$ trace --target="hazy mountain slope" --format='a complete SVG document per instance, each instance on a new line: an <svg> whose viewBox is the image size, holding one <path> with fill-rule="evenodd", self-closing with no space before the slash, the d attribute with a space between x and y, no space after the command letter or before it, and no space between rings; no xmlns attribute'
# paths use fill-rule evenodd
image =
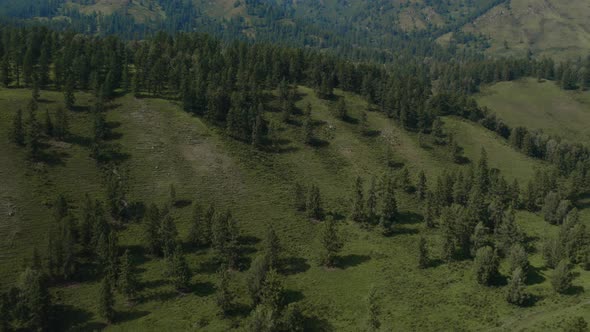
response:
<svg viewBox="0 0 590 332"><path fill-rule="evenodd" d="M509 4L503 4L496 7L465 27L465 31L481 32L491 37L492 45L489 52L494 54L507 55L519 54L524 55L530 49L535 55L544 55L563 58L576 56L590 53L590 2L586 1L566 0L511 0Z"/></svg>

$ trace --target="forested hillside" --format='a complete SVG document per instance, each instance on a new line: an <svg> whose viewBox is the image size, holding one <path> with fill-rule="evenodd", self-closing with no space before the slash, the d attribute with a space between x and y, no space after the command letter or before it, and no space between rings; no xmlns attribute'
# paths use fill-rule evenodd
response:
<svg viewBox="0 0 590 332"><path fill-rule="evenodd" d="M4 330L247 330L251 331L466 330L532 330L583 329L589 316L590 246L588 197L590 190L590 151L586 143L564 133L569 125L547 132L504 115L496 101L481 99L491 90L526 79L549 85L555 95L588 97L590 63L583 59L562 63L531 57L483 60L470 56L451 58L447 50L413 58L400 56L393 64L359 62L315 49L224 40L198 33L158 34L139 40L57 31L42 27L15 28L4 26L0 35L0 153L0 327ZM166 16L169 10L161 6L150 9Z"/></svg>
<svg viewBox="0 0 590 332"><path fill-rule="evenodd" d="M590 37L588 30L589 4L577 1L506 0L404 1L342 1L330 0L324 1L190 0L93 0L89 1L69 0L56 0L46 1L25 0L3 2L0 6L0 15L3 21L31 24L39 23L48 24L57 29L74 29L81 32L102 35L114 34L130 39L142 38L158 31L175 32L206 32L227 40L240 39L260 42L265 41L300 47L311 46L356 59L390 62L401 54L414 54L440 57L457 54L474 56L480 54L522 57L530 53L536 56L549 56L572 60L590 53Z"/></svg>

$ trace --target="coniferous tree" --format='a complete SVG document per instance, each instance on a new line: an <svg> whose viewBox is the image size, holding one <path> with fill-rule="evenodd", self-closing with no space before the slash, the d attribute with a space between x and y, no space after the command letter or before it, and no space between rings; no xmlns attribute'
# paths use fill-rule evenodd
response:
<svg viewBox="0 0 590 332"><path fill-rule="evenodd" d="M314 141L313 124L313 122L310 115L306 115L304 120L303 123L303 143L307 145L312 145Z"/></svg>
<svg viewBox="0 0 590 332"><path fill-rule="evenodd" d="M520 243L517 243L512 246L508 257L509 265L509 270L512 274L516 269L520 269L523 275L523 280L526 281L526 276L529 270L529 265L528 256L524 248Z"/></svg>
<svg viewBox="0 0 590 332"><path fill-rule="evenodd" d="M22 110L18 109L13 119L12 125L9 137L10 141L19 145L24 145L25 143L25 131L23 126L22 111Z"/></svg>
<svg viewBox="0 0 590 332"><path fill-rule="evenodd" d="M177 239L178 233L175 222L172 216L166 209L162 214L161 223L158 230L158 234L159 242L161 245L160 249L160 253L167 257L171 255L174 251L178 243Z"/></svg>
<svg viewBox="0 0 590 332"><path fill-rule="evenodd" d="M231 289L230 280L230 275L227 267L222 267L218 273L218 277L217 292L216 301L222 315L225 316L232 310L233 306L234 297L233 293Z"/></svg>
<svg viewBox="0 0 590 332"><path fill-rule="evenodd" d="M574 277L571 268L569 261L563 258L559 263L553 272L551 279L551 284L554 290L558 293L562 294L567 292L571 288Z"/></svg>
<svg viewBox="0 0 590 332"><path fill-rule="evenodd" d="M421 237L418 244L418 267L422 269L426 268L430 265L430 260L428 250L428 246L425 238Z"/></svg>
<svg viewBox="0 0 590 332"><path fill-rule="evenodd" d="M348 117L346 102L345 102L344 98L340 98L336 106L336 116L341 120L346 120Z"/></svg>
<svg viewBox="0 0 590 332"><path fill-rule="evenodd" d="M169 189L169 198L168 203L171 208L175 207L177 202L176 191L174 184L170 184Z"/></svg>
<svg viewBox="0 0 590 332"><path fill-rule="evenodd" d="M34 160L38 158L40 150L41 130L41 126L38 121L36 117L37 106L36 101L32 100L29 107L29 116L27 120L26 136L25 138L27 149L27 154L30 159Z"/></svg>
<svg viewBox="0 0 590 332"><path fill-rule="evenodd" d="M416 194L418 198L418 199L423 200L426 198L426 195L428 191L426 175L425 175L424 171L420 171L418 178L418 181L416 187Z"/></svg>
<svg viewBox="0 0 590 332"><path fill-rule="evenodd" d="M76 100L74 92L74 81L72 77L71 78L72 74L69 74L63 87L64 101L64 102L66 109L71 110L74 108L74 103L75 105Z"/></svg>
<svg viewBox="0 0 590 332"><path fill-rule="evenodd" d="M18 314L19 325L21 329L35 331L47 329L49 325L51 306L51 299L45 278L41 272L30 268L24 270L19 277L17 285L17 293L18 303L15 303Z"/></svg>
<svg viewBox="0 0 590 332"><path fill-rule="evenodd" d="M310 219L319 220L323 220L323 212L321 196L319 188L313 184L310 188L307 201L306 208L307 214Z"/></svg>
<svg viewBox="0 0 590 332"><path fill-rule="evenodd" d="M558 224L559 220L557 213L558 206L559 208L560 200L558 194L554 192L550 192L545 196L542 211L545 221L546 221L552 224Z"/></svg>
<svg viewBox="0 0 590 332"><path fill-rule="evenodd" d="M101 284L99 298L99 313L102 318L109 324L113 322L115 314L114 307L114 303L115 303L113 291L112 289L111 278L105 276L102 281Z"/></svg>
<svg viewBox="0 0 590 332"><path fill-rule="evenodd" d="M382 232L386 235L391 234L395 221L397 214L397 202L396 200L393 181L388 177L386 177L383 192L381 206L381 212L380 225Z"/></svg>
<svg viewBox="0 0 590 332"><path fill-rule="evenodd" d="M368 312L367 323L368 331L376 331L380 329L381 323L379 319L380 310L379 306L377 302L377 292L375 288L376 287L372 287L367 298L367 306Z"/></svg>
<svg viewBox="0 0 590 332"><path fill-rule="evenodd" d="M51 137L54 135L54 125L48 110L46 109L44 120L44 131L46 136Z"/></svg>
<svg viewBox="0 0 590 332"><path fill-rule="evenodd" d="M363 181L361 177L357 177L355 182L355 186L352 200L352 204L351 219L358 222L363 222L366 216L365 207Z"/></svg>
<svg viewBox="0 0 590 332"><path fill-rule="evenodd" d="M187 238L187 242L193 246L197 247L205 245L207 241L204 237L206 232L205 229L205 223L202 206L195 201L193 204L193 209L191 218L191 222Z"/></svg>
<svg viewBox="0 0 590 332"><path fill-rule="evenodd" d="M562 331L565 332L588 332L588 324L584 318L580 316L571 319L566 322L563 327Z"/></svg>
<svg viewBox="0 0 590 332"><path fill-rule="evenodd" d="M279 269L279 263L281 255L281 244L279 239L273 227L270 224L267 228L265 241L264 244L264 253L267 257L269 266L275 268Z"/></svg>
<svg viewBox="0 0 590 332"><path fill-rule="evenodd" d="M172 282L176 290L182 292L188 290L190 287L190 282L192 277L192 273L189 267L181 248L180 244L178 244L168 259L169 261L169 274L172 280Z"/></svg>
<svg viewBox="0 0 590 332"><path fill-rule="evenodd" d="M148 252L154 255L159 255L161 248L161 243L159 233L160 224L162 216L161 212L155 204L152 204L147 210L145 215L144 222L144 236L146 244L146 248Z"/></svg>
<svg viewBox="0 0 590 332"><path fill-rule="evenodd" d="M512 304L520 306L524 305L527 301L530 296L526 293L525 286L525 278L526 274L522 271L520 267L517 267L512 273L511 277L508 284L508 288L506 297L508 302Z"/></svg>
<svg viewBox="0 0 590 332"><path fill-rule="evenodd" d="M137 276L131 261L131 257L128 248L124 253L120 259L119 271L118 280L118 287L120 291L128 300L132 299L136 296L138 289L138 281Z"/></svg>
<svg viewBox="0 0 590 332"><path fill-rule="evenodd" d="M499 261L497 255L491 247L487 246L479 249L476 254L474 262L474 269L476 277L478 283L484 285L490 285L495 279L499 274L498 268L499 266Z"/></svg>
<svg viewBox="0 0 590 332"><path fill-rule="evenodd" d="M248 290L253 303L255 305L259 304L260 300L261 294L266 276L270 268L269 257L265 254L256 256L251 265L249 270L247 279L248 283Z"/></svg>
<svg viewBox="0 0 590 332"><path fill-rule="evenodd" d="M367 221L369 222L373 222L377 214L377 197L376 178L372 177L370 185L368 191L367 196L366 209L366 213Z"/></svg>
<svg viewBox="0 0 590 332"><path fill-rule="evenodd" d="M261 114L260 114L256 116L253 126L252 131L252 144L255 148L259 148L263 146L264 140L264 121Z"/></svg>
<svg viewBox="0 0 590 332"><path fill-rule="evenodd" d="M66 110L60 107L56 110L55 117L54 136L60 140L64 140L69 134L69 118Z"/></svg>
<svg viewBox="0 0 590 332"><path fill-rule="evenodd" d="M305 211L307 203L305 193L306 195L305 188L305 187L299 183L296 183L294 187L294 205L296 210L299 211Z"/></svg>
<svg viewBox="0 0 590 332"><path fill-rule="evenodd" d="M322 249L320 257L321 264L327 267L333 267L338 253L342 250L343 244L338 233L337 226L333 218L329 218L324 224L323 229L321 235L321 239Z"/></svg>

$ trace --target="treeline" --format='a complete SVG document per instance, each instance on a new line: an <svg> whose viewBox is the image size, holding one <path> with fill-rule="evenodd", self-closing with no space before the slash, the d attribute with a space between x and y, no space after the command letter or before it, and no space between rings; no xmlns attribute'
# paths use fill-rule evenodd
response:
<svg viewBox="0 0 590 332"><path fill-rule="evenodd" d="M185 110L205 118L211 123L226 129L231 137L257 145L267 140L272 131L263 114L271 110L263 99L268 90L279 89L279 107L286 123L293 116L303 113L294 106L295 96L290 86L297 84L313 87L320 98L331 99L335 88L359 94L385 114L399 121L406 129L426 133L438 132L434 126L438 116L455 115L479 122L487 128L510 140L514 147L531 156L547 160L557 165L562 175L567 176L576 169L586 174L590 153L586 147L522 128L511 128L489 111L480 107L468 94L476 90L480 84L513 79L538 73L549 79L566 76L575 71L581 86L590 65L582 61L557 66L550 60L504 59L458 64L440 61L429 64L417 61L403 61L386 67L353 62L313 51L262 44L251 45L239 42L224 44L218 40L202 34L180 34L173 37L162 33L149 40L126 43L114 37L99 38L67 33L58 33L44 28L18 29L4 28L0 37L0 82L5 86L52 87L63 90L67 107L73 108L75 90L92 91L99 100L112 98L118 93L132 92L137 96L157 96L181 101ZM337 104L338 112L346 107Z"/></svg>

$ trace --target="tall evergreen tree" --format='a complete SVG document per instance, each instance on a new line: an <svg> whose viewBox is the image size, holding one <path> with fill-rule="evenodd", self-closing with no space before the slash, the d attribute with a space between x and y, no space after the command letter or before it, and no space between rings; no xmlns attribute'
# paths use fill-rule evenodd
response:
<svg viewBox="0 0 590 332"><path fill-rule="evenodd" d="M323 219L323 212L321 196L319 188L313 184L310 188L307 201L306 208L307 214L310 219L321 220Z"/></svg>
<svg viewBox="0 0 590 332"><path fill-rule="evenodd" d="M56 110L55 117L54 136L60 140L64 140L69 134L69 117L67 111L61 107Z"/></svg>
<svg viewBox="0 0 590 332"><path fill-rule="evenodd" d="M187 263L183 252L180 244L178 244L171 255L168 257L169 263L169 274L172 279L172 282L176 290L181 292L185 291L189 289L192 276L192 273Z"/></svg>
<svg viewBox="0 0 590 332"><path fill-rule="evenodd" d="M395 195L395 190L393 182L389 177L385 178L381 206L381 212L380 225L382 232L386 235L391 234L395 221L397 214L397 203Z"/></svg>
<svg viewBox="0 0 590 332"><path fill-rule="evenodd" d="M377 300L377 292L375 287L372 287L369 292L367 299L367 307L368 311L367 324L368 331L378 331L381 325L379 318L380 313L380 309Z"/></svg>
<svg viewBox="0 0 590 332"><path fill-rule="evenodd" d="M119 271L118 280L118 287L121 293L129 300L134 299L137 293L139 284L136 273L132 264L131 258L128 248L124 253L120 259Z"/></svg>
<svg viewBox="0 0 590 332"><path fill-rule="evenodd" d="M365 207L364 194L363 181L361 177L357 177L354 188L352 200L352 204L351 219L358 222L364 222L366 217Z"/></svg>
<svg viewBox="0 0 590 332"><path fill-rule="evenodd" d="M554 290L558 293L562 294L567 292L571 288L574 277L573 272L572 274L570 262L564 259L565 260L561 260L553 272L551 279L551 284Z"/></svg>
<svg viewBox="0 0 590 332"><path fill-rule="evenodd" d="M10 141L19 145L24 145L25 143L25 132L23 124L22 111L20 108L16 113L13 119L12 126L10 131L9 136Z"/></svg>
<svg viewBox="0 0 590 332"><path fill-rule="evenodd" d="M479 249L476 254L474 262L474 269L477 280L479 284L485 285L489 285L496 279L499 274L498 267L499 269L499 261L497 255L491 247L487 246Z"/></svg>
<svg viewBox="0 0 590 332"><path fill-rule="evenodd" d="M527 301L529 297L525 289L525 273L518 266L512 273L511 277L508 284L508 288L506 297L508 302L512 304L520 306L524 305Z"/></svg>
<svg viewBox="0 0 590 332"><path fill-rule="evenodd" d="M429 266L430 262L427 243L425 238L421 237L418 244L418 253L419 251L418 260L418 267L422 269L426 268Z"/></svg>
<svg viewBox="0 0 590 332"><path fill-rule="evenodd" d="M343 244L338 233L337 225L333 218L329 218L324 224L321 236L322 249L320 257L321 264L327 267L333 267L338 253L342 250Z"/></svg>
<svg viewBox="0 0 590 332"><path fill-rule="evenodd" d="M114 321L115 314L114 307L115 301L110 277L104 277L101 283L100 289L99 300L99 304L98 308L100 316L109 324Z"/></svg>

